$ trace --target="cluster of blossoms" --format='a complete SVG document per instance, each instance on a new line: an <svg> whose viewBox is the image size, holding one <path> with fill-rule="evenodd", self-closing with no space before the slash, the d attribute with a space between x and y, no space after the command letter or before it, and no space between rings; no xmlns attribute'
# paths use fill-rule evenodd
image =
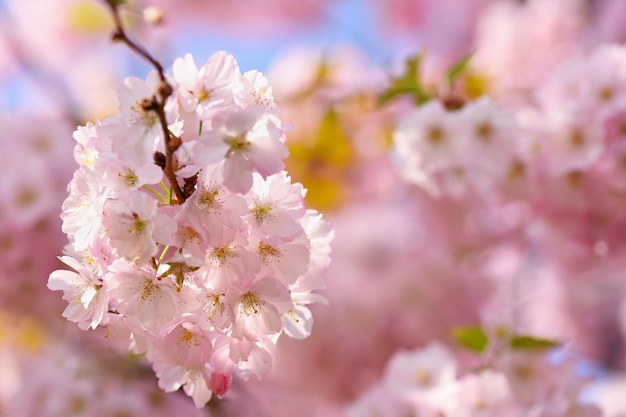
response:
<svg viewBox="0 0 626 417"><path fill-rule="evenodd" d="M494 185L516 175L517 170L522 169L517 157L516 138L519 129L514 118L505 110L488 98L482 98L469 103L458 110L448 110L440 100L433 100L424 105L413 110L401 120L394 134L397 156L402 174L411 182L415 183L436 195L442 193L457 196L464 195L468 186L478 190L485 191L492 189Z"/></svg>
<svg viewBox="0 0 626 417"><path fill-rule="evenodd" d="M381 381L367 390L346 412L347 417L412 415L425 416L488 416L597 417L601 415L600 409L594 405L583 403L580 397L583 389L589 382L573 367L573 362L564 358L550 358L549 350L504 350L492 360L493 364L464 372L460 362L450 348L438 343L432 343L421 349L398 351L389 361Z"/></svg>
<svg viewBox="0 0 626 417"><path fill-rule="evenodd" d="M497 195L500 201L517 201L529 208L533 222L549 229L550 241L561 235L576 242L585 252L586 259L592 260L609 252L622 253L621 237L615 233L625 220L615 212L621 204L626 189L625 92L626 49L619 45L602 45L589 54L568 60L533 96L533 105L503 107L487 97L468 102L459 110L446 108L441 100L433 100L413 110L400 121L394 134L396 159L404 178L433 194L460 197L469 195L468 190L479 191L479 195Z"/></svg>
<svg viewBox="0 0 626 417"><path fill-rule="evenodd" d="M526 327L526 331L543 333L569 344L573 351L595 360L598 366L613 371L623 369L624 311L624 228L626 220L621 209L625 195L625 127L626 49L623 45L607 44L565 61L524 103L497 104L486 98L465 102L460 109L446 108L445 100L433 100L415 109L401 120L394 134L396 159L404 177L442 202L462 208L473 217L483 218L482 229L473 228L474 237L501 228L507 232L497 236L483 250L483 261L491 253L517 253L514 267L508 270L509 279L498 279L494 296L490 303L479 306L483 317L491 321L503 321L504 314L497 316L491 308L499 303L498 312L509 310L509 328ZM524 390L512 384L509 390L516 395ZM542 387L543 392L551 392L550 388ZM504 251L496 251L498 244Z"/></svg>
<svg viewBox="0 0 626 417"><path fill-rule="evenodd" d="M84 329L106 326L109 336L128 340L134 353L145 354L159 378L159 386L168 392L183 388L199 408L206 404L214 393L222 397L230 387L233 376L261 378L272 368L278 338L283 333L298 339L309 335L313 319L307 305L324 299L313 291L325 287L321 274L328 264L332 231L318 212L306 209L303 199L306 191L283 171L287 149L279 112L265 77L254 70L241 74L233 56L219 51L198 68L190 54L174 61L172 78L154 71L144 81L130 76L119 89L120 113L76 129L75 158L80 165L68 187L69 195L63 205L63 229L70 241L61 260L75 271L62 270L51 273L48 288L62 291L69 304L63 315Z"/></svg>

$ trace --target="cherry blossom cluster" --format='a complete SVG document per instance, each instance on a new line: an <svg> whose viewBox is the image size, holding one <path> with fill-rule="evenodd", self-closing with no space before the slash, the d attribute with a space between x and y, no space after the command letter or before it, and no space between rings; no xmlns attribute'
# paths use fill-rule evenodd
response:
<svg viewBox="0 0 626 417"><path fill-rule="evenodd" d="M510 176L515 176L518 165L516 146L519 127L512 115L487 97L470 102L458 110L448 110L440 99L432 100L420 107L414 109L400 121L394 133L396 158L401 172L408 181L417 184L433 194L445 193L458 196L464 194L468 186L485 191Z"/></svg>
<svg viewBox="0 0 626 417"><path fill-rule="evenodd" d="M347 408L345 416L358 417L377 415L462 416L566 416L597 417L602 415L599 408L592 404L583 403L580 398L583 388L588 385L588 380L575 370L571 360L552 357L547 350L505 350L493 360L493 364L465 371L453 351L445 345L434 342L423 348L397 351L389 361L381 381L364 392L362 396Z"/></svg>
<svg viewBox="0 0 626 417"><path fill-rule="evenodd" d="M522 102L511 103L501 97L468 100L458 108L446 107L446 101L434 99L414 109L402 118L395 131L395 159L404 177L424 190L442 206L455 205L473 235L471 254L480 254L483 260L493 257L501 273L494 275L491 301L477 305L483 318L534 334L544 334L569 343L573 351L597 360L596 366L611 370L620 369L623 358L622 345L624 324L624 226L626 220L621 209L625 195L625 129L626 48L622 45L606 44L565 61ZM546 411L538 415L596 415L594 410ZM508 389L517 399L525 390L509 378ZM542 396L554 392L554 388L540 385ZM479 118L481 108L489 108L484 119ZM479 246L478 236L491 238ZM506 233L487 235L498 228ZM480 199L486 195L496 198Z"/></svg>
<svg viewBox="0 0 626 417"><path fill-rule="evenodd" d="M153 70L145 80L128 77L118 90L120 113L76 129L74 158L80 165L68 187L69 195L63 205L63 229L70 241L61 260L74 271L58 270L50 275L48 288L62 291L68 304L63 316L85 329L106 326L110 337L128 340L133 353L146 354L158 378L160 387L169 393L182 387L199 408L209 401L213 393L222 396L229 389L233 376L262 378L272 367L278 338L283 332L294 338L308 337L313 319L307 305L325 300L313 291L325 287L321 273L328 264L333 232L320 214L304 207L305 190L285 173L283 159L288 155L282 123L267 80L257 70L241 74L234 57L219 51L198 68L191 54L174 61L171 78Z"/></svg>
<svg viewBox="0 0 626 417"><path fill-rule="evenodd" d="M588 55L574 58L566 62L537 93L539 104L538 114L527 116L533 142L540 151L540 162L545 166L546 175L553 180L564 178L572 185L580 188L583 193L588 192L586 184L591 180L596 180L602 191L621 193L626 189L624 161L626 157L626 75L626 50L621 44L599 46ZM548 141L541 138L550 137Z"/></svg>
<svg viewBox="0 0 626 417"><path fill-rule="evenodd" d="M522 197L530 201L549 196L550 204L563 205L579 208L588 204L590 194L606 193L605 201L612 201L611 194L622 194L625 187L624 98L626 59L626 48L618 45L602 45L589 54L569 60L545 83L534 93L532 105L503 106L486 97L464 103L460 109L448 109L443 100L434 99L414 109L400 120L394 133L396 157L400 170L407 179L434 194L463 195L468 187L481 191L491 191L531 182L537 190L549 192L540 196L540 192L528 193Z"/></svg>

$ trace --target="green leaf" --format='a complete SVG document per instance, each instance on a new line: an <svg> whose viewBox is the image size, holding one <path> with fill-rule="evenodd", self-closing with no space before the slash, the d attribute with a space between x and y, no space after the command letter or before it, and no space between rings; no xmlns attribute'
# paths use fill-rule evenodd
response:
<svg viewBox="0 0 626 417"><path fill-rule="evenodd" d="M427 93L421 83L420 76L420 67L424 54L420 53L406 61L405 68L405 72L402 76L392 79L390 87L379 96L378 104L383 105L401 95L412 95L417 105L419 105L431 99L431 95Z"/></svg>
<svg viewBox="0 0 626 417"><path fill-rule="evenodd" d="M525 335L519 335L511 337L509 344L512 349L519 350L538 350L551 349L559 346L561 344L559 342L547 339L540 338L536 338L531 336Z"/></svg>
<svg viewBox="0 0 626 417"><path fill-rule="evenodd" d="M479 353L482 353L488 345L489 339L487 335L481 327L477 326L468 326L466 327L457 327L452 330L452 334L455 340L464 347Z"/></svg>
<svg viewBox="0 0 626 417"><path fill-rule="evenodd" d="M470 53L470 54L464 56L457 61L452 65L448 71L447 76L448 81L451 86L455 80L466 70L470 61L474 54Z"/></svg>

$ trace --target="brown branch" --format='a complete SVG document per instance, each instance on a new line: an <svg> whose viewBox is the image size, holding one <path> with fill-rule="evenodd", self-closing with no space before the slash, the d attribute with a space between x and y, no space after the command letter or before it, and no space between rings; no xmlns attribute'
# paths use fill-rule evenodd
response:
<svg viewBox="0 0 626 417"><path fill-rule="evenodd" d="M186 199L186 195L181 188L178 183L175 172L175 161L174 154L180 145L180 138L170 136L165 113L165 104L168 97L170 97L173 91L172 87L167 81L161 63L157 60L147 51L128 37L124 29L119 12L118 7L124 2L121 0L105 0L111 10L115 26L115 30L112 36L112 40L116 42L121 42L128 46L131 50L154 66L158 73L161 82L158 88L157 94L150 99L145 100L142 106L145 111L153 111L157 114L163 133L165 145L165 161L163 164L159 163L175 194L179 203L182 204Z"/></svg>
<svg viewBox="0 0 626 417"><path fill-rule="evenodd" d="M125 32L121 19L118 7L124 2L119 0L104 0L110 7L114 21L115 27L115 31L112 36L112 40L118 42L123 42L133 51L146 60L157 69L161 81L166 83L163 67L154 57L142 47L130 39Z"/></svg>

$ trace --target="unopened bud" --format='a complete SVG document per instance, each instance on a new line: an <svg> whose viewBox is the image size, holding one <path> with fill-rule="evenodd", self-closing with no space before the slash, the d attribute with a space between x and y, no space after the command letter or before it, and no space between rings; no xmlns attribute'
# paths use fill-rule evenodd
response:
<svg viewBox="0 0 626 417"><path fill-rule="evenodd" d="M186 197L190 197L192 195L196 188L198 178L198 174L194 174L196 175L190 177L184 178L182 179L184 180L183 191Z"/></svg>
<svg viewBox="0 0 626 417"><path fill-rule="evenodd" d="M172 86L167 83L168 82L162 81L158 88L158 92L161 97L165 99L171 95L173 91Z"/></svg>
<svg viewBox="0 0 626 417"><path fill-rule="evenodd" d="M152 6L147 6L143 11L143 18L146 23L154 25L160 25L163 21L163 12L159 8Z"/></svg>
<svg viewBox="0 0 626 417"><path fill-rule="evenodd" d="M442 101L445 108L450 111L459 110L466 104L464 99L462 97L455 95L451 94L443 98Z"/></svg>
<svg viewBox="0 0 626 417"><path fill-rule="evenodd" d="M165 169L166 163L166 156L162 153L157 151L157 152L154 153L153 159L155 164L163 169Z"/></svg>

